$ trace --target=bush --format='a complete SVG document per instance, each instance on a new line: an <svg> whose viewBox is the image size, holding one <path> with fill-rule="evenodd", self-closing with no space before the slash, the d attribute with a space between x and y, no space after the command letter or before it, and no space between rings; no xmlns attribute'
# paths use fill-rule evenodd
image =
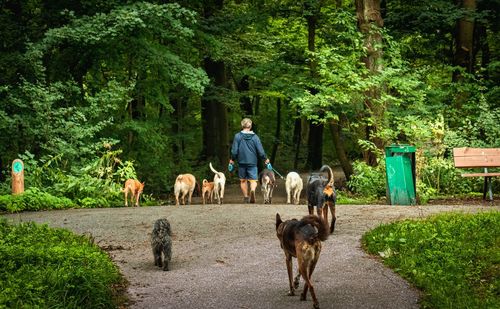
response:
<svg viewBox="0 0 500 309"><path fill-rule="evenodd" d="M0 210L12 212L33 211L51 209L61 209L72 208L76 206L70 199L62 197L56 197L37 188L30 188L21 194L15 195L0 195Z"/></svg>
<svg viewBox="0 0 500 309"><path fill-rule="evenodd" d="M383 258L384 262L423 291L422 308L500 308L500 302L499 294L500 288L500 251L498 247L500 243L500 212L490 212L471 215L454 213L435 216L425 220L406 220L402 222L383 225L363 235L362 242L370 254L377 254Z"/></svg>
<svg viewBox="0 0 500 309"><path fill-rule="evenodd" d="M382 197L386 195L386 187L385 164L382 163L375 167L370 166L362 161L357 161L353 163L354 175L352 175L350 180L348 183L348 187L354 192L364 197L373 198L377 198Z"/></svg>
<svg viewBox="0 0 500 309"><path fill-rule="evenodd" d="M122 280L117 268L111 261L108 255L100 250L89 238L76 235L64 229L53 229L45 225L39 225L32 223L23 223L17 226L10 225L3 219L0 224L0 307L7 308L91 308L114 307L112 286L121 282Z"/></svg>
<svg viewBox="0 0 500 309"><path fill-rule="evenodd" d="M454 167L453 159L440 158L436 157L424 159L426 164L423 164L419 172L420 173L419 177L426 186L434 189L436 194L442 194L449 195L476 192L482 192L482 187L483 179L476 177L461 177L461 173L466 171Z"/></svg>

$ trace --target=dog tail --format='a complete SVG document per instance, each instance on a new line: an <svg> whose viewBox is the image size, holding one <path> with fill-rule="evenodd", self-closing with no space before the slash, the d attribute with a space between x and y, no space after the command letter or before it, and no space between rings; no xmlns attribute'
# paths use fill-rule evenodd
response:
<svg viewBox="0 0 500 309"><path fill-rule="evenodd" d="M327 165L323 165L320 170L320 172L324 172L326 169L328 172L328 181L327 185L334 186L334 179L332 169Z"/></svg>
<svg viewBox="0 0 500 309"><path fill-rule="evenodd" d="M327 224L322 217L319 217L315 215L307 215L309 216L304 216L300 221L301 225L305 225L309 224L315 227L318 231L316 237L322 241L328 240L327 239L329 235L328 226Z"/></svg>
<svg viewBox="0 0 500 309"><path fill-rule="evenodd" d="M213 173L218 174L219 172L214 169L211 162L210 161L209 166L210 168Z"/></svg>
<svg viewBox="0 0 500 309"><path fill-rule="evenodd" d="M202 183L203 187L207 182L208 184L208 180L207 179L203 179Z"/></svg>

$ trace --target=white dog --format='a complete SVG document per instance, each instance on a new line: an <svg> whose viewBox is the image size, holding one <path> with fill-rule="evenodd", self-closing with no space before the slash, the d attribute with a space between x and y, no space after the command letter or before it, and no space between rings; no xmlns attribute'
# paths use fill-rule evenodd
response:
<svg viewBox="0 0 500 309"><path fill-rule="evenodd" d="M213 194L217 200L218 204L222 204L224 193L226 178L223 172L219 172L215 170L210 161L209 166L213 173L215 173L214 180L214 187Z"/></svg>
<svg viewBox="0 0 500 309"><path fill-rule="evenodd" d="M297 205L299 204L300 196L301 192L303 188L303 183L302 179L298 173L294 172L289 172L286 177L286 183L287 200L287 204L290 204L292 202Z"/></svg>

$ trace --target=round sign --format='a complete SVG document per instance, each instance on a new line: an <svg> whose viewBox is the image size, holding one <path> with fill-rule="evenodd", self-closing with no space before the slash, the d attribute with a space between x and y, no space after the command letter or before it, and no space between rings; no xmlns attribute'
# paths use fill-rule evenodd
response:
<svg viewBox="0 0 500 309"><path fill-rule="evenodd" d="M13 169L14 173L20 173L23 169L23 164L19 161L15 161L13 165Z"/></svg>

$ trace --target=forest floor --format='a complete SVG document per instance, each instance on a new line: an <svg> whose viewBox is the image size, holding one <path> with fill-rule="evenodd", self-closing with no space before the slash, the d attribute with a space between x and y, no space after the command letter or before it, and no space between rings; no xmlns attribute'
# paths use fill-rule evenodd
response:
<svg viewBox="0 0 500 309"><path fill-rule="evenodd" d="M298 296L288 297L288 280L284 257L275 233L275 215L279 212L283 219L300 218L308 212L303 200L301 205L286 205L284 190L276 190L272 205L261 204L262 196L258 195L257 204L242 204L238 185L230 184L227 188L225 203L221 205L202 205L199 197L193 198L193 206L167 206L94 209L77 209L57 211L29 212L5 215L15 222L28 221L44 222L54 227L64 227L80 234L90 234L98 245L107 251L129 283L127 290L129 300L123 307L134 308L311 308L312 302L309 294L307 302L301 302ZM419 292L391 270L385 267L378 259L368 255L362 250L360 240L364 233L380 224L407 218L420 218L436 213L451 211L475 212L479 211L500 210L498 203L491 204L477 201L472 203L453 205L399 206L377 205L337 205L337 230L324 242L322 252L313 277L313 282L321 308L418 308ZM165 272L154 266L149 240L154 221L162 217L169 218L173 232L173 255L170 271ZM297 263L294 259L294 273ZM299 293L304 285L302 280Z"/></svg>

